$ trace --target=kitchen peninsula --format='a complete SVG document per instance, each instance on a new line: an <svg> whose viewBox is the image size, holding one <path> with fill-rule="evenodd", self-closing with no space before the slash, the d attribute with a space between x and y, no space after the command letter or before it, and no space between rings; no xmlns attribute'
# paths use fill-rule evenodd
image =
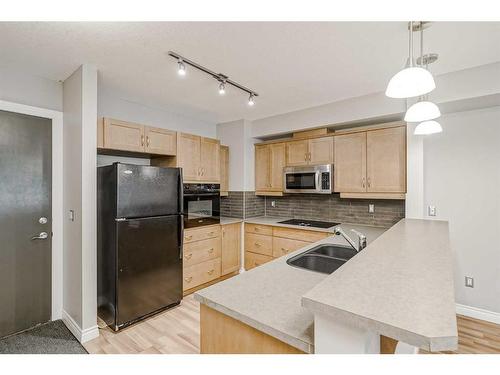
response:
<svg viewBox="0 0 500 375"><path fill-rule="evenodd" d="M453 287L452 258L449 242L447 222L410 219L404 219L388 230L360 225L340 225L345 232L355 229L367 234L368 246L331 275L296 268L287 264L286 260L321 243L347 244L341 236L331 236L226 281L197 292L194 297L201 303L201 353L363 353L394 352L398 341L405 343L407 348L421 348L431 351L456 349L457 333Z"/></svg>

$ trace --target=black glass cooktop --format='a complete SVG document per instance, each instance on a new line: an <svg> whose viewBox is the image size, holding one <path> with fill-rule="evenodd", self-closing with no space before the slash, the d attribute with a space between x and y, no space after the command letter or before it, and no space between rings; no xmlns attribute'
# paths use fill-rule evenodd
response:
<svg viewBox="0 0 500 375"><path fill-rule="evenodd" d="M283 224L302 226L305 227L328 228L339 225L340 223L321 221L308 220L298 219L291 219L289 220L288 220L277 222Z"/></svg>

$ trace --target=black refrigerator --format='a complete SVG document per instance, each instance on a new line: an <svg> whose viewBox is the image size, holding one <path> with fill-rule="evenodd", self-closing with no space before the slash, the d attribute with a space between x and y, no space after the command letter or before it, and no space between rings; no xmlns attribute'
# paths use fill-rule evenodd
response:
<svg viewBox="0 0 500 375"><path fill-rule="evenodd" d="M116 331L162 310L179 304L182 298L182 282L183 196L182 173L180 168L165 168L118 163L98 168L97 210L98 264L98 316Z"/></svg>

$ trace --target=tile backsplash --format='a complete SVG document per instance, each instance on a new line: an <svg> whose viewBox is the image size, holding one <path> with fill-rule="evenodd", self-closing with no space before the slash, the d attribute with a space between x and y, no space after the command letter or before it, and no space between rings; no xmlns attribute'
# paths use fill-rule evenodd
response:
<svg viewBox="0 0 500 375"><path fill-rule="evenodd" d="M405 216L405 200L375 200L353 199L341 199L338 194L327 195L311 194L299 194L297 195L287 195L283 197L265 197L266 211L266 216L272 216L319 220L332 221L357 224L362 224L387 227L392 226ZM375 208L374 213L368 213L368 204L374 204Z"/></svg>
<svg viewBox="0 0 500 375"><path fill-rule="evenodd" d="M319 220L389 227L405 217L405 200L375 200L353 199L341 199L338 194L327 195L311 194L288 195L281 197L266 197L256 196L254 191L243 192L239 191L231 191L229 197L221 197L221 215L229 217L242 218L261 216L271 216ZM368 204L374 204L374 213L368 213Z"/></svg>
<svg viewBox="0 0 500 375"><path fill-rule="evenodd" d="M265 201L264 197L256 196L254 191L230 191L227 197L221 197L221 214L222 216L238 218L246 218L260 216L265 216Z"/></svg>

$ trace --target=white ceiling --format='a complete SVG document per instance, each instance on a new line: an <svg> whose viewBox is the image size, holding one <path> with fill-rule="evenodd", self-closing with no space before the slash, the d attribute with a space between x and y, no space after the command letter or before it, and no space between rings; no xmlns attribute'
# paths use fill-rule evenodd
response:
<svg viewBox="0 0 500 375"><path fill-rule="evenodd" d="M389 79L405 62L407 55L407 37L406 24L401 22L333 22L325 23L303 22L236 23L227 22L85 23L5 23L0 23L0 66L9 69L17 69L54 80L64 80L82 63L96 64L100 72L101 87L106 90L120 92L124 98L177 111L203 120L221 122L245 118L251 120L384 90ZM425 51L439 53L440 59L430 67L433 73L439 74L500 61L500 23L454 23L438 22L425 31ZM253 109L246 105L248 95L230 87L224 97L219 96L215 80L188 67L188 75L182 79L177 76L175 60L166 55L167 50L173 50L256 91L260 94Z"/></svg>

